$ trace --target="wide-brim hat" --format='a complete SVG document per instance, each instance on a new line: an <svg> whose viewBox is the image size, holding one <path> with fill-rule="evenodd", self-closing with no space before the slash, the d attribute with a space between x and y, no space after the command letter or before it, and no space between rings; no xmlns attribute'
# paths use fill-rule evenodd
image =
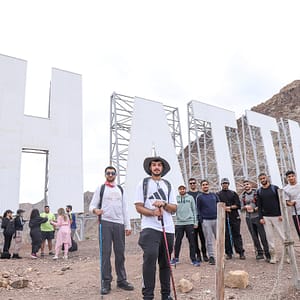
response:
<svg viewBox="0 0 300 300"><path fill-rule="evenodd" d="M145 158L143 165L144 169L147 174L151 176L152 174L150 168L150 166L151 162L155 161L159 161L162 162L163 166L163 171L162 169L161 177L165 176L170 170L171 169L169 164L164 158L157 156L153 156L155 157L149 157Z"/></svg>

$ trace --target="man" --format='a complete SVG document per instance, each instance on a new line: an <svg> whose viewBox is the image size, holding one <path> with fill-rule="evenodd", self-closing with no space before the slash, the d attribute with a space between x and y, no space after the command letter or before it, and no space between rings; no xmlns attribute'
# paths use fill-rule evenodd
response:
<svg viewBox="0 0 300 300"><path fill-rule="evenodd" d="M217 194L219 197L221 202L225 203L226 218L225 223L226 221L225 228L225 247L226 259L232 259L233 251L233 245L235 250L239 255L240 259L244 260L245 258L242 238L240 232L241 218L240 220L239 210L241 206L239 197L236 192L229 189L229 180L226 178L221 178L221 185L222 189Z"/></svg>
<svg viewBox="0 0 300 300"><path fill-rule="evenodd" d="M53 213L50 212L50 209L48 205L45 205L44 208L44 212L40 213L40 217L44 218L48 218L48 221L40 225L42 236L41 252L41 256L44 256L45 243L47 239L49 254L50 255L54 255L54 253L52 251L52 241L54 238L54 233L55 231L53 225L50 224L51 221L55 221L55 217Z"/></svg>
<svg viewBox="0 0 300 300"><path fill-rule="evenodd" d="M202 222L203 231L205 236L206 246L209 258L209 265L215 265L215 259L214 246L216 238L217 214L217 202L219 202L219 199L216 193L209 192L209 181L205 180L200 181L202 193L198 193L197 200L197 204L198 214Z"/></svg>
<svg viewBox="0 0 300 300"><path fill-rule="evenodd" d="M278 186L270 184L268 177L265 173L260 173L258 177L261 187L257 190L258 208L260 223L264 225L266 236L268 241L270 256L271 256L270 263L274 265L277 261L275 250L275 246L274 229L277 231L283 243L285 239L283 224L283 219L281 213L280 204L278 194Z"/></svg>
<svg viewBox="0 0 300 300"><path fill-rule="evenodd" d="M72 205L67 205L66 207L66 211L68 215L70 220L71 233L71 237L73 240L76 232L77 227L76 222L76 217L74 213L72 213Z"/></svg>
<svg viewBox="0 0 300 300"><path fill-rule="evenodd" d="M143 299L151 300L154 299L154 293L156 273L156 265L157 259L159 266L159 275L161 287L161 300L171 300L170 291L170 263L167 258L171 256L174 238L174 225L172 217L172 213L176 212L177 205L173 189L170 183L161 178L166 175L170 169L169 163L164 159L160 157L149 157L144 160L144 171L152 177L143 180L138 184L135 199L135 204L137 212L141 214L141 231L139 239L139 244L143 251L143 287L142 289ZM166 243L169 251L169 255L167 255ZM166 240L164 237L164 232L166 235Z"/></svg>
<svg viewBox="0 0 300 300"><path fill-rule="evenodd" d="M246 213L246 223L252 239L254 246L256 254L256 260L263 259L265 253L266 260L270 262L270 256L268 244L265 231L263 225L259 221L257 197L256 189L253 189L251 184L248 180L244 180L243 183L244 190L240 197L241 205L241 211ZM264 247L262 249L261 243Z"/></svg>
<svg viewBox="0 0 300 300"><path fill-rule="evenodd" d="M189 243L189 251L191 262L195 267L199 267L201 263L196 260L195 251L194 228L197 228L198 224L195 202L192 196L187 194L185 185L180 185L178 188L179 194L176 198L177 202L176 220L175 231L175 255L170 264L176 265L179 261L179 256L182 240L185 233Z"/></svg>
<svg viewBox="0 0 300 300"><path fill-rule="evenodd" d="M111 259L112 243L113 245L115 260L115 266L117 277L117 287L129 291L134 290L133 284L128 283L125 268L125 235L128 236L131 234L131 228L130 221L127 210L127 205L124 199L122 189L115 183L116 175L117 175L116 170L112 165L105 168L105 176L106 180L104 185L97 187L89 207L89 211L100 217L102 233L102 247L101 294L104 295L109 294L111 290L112 273L111 266Z"/></svg>
<svg viewBox="0 0 300 300"><path fill-rule="evenodd" d="M208 261L205 238L203 231L201 219L200 221L198 216L198 227L194 229L195 248L196 256L197 261L201 262L202 258L201 257L201 253L202 251L203 261ZM199 192L197 186L197 182L195 178L190 178L189 181L189 189L188 194L192 196L194 199L196 207L197 207L196 198ZM201 244L201 251L200 250L198 240L198 236L199 236Z"/></svg>
<svg viewBox="0 0 300 300"><path fill-rule="evenodd" d="M286 201L288 206L292 206L292 215L295 227L298 234L299 239L300 237L300 216L299 218L300 210L300 185L298 182L297 184L297 179L296 175L294 171L290 170L291 171L287 171L285 175L288 183L283 189L284 193L284 197Z"/></svg>

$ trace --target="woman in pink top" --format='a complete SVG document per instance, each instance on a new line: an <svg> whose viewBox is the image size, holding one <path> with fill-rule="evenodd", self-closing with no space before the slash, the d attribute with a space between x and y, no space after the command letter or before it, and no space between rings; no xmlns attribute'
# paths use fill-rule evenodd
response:
<svg viewBox="0 0 300 300"><path fill-rule="evenodd" d="M58 255L63 244L64 246L64 254L63 258L66 259L68 258L68 252L69 246L70 248L72 244L71 241L71 237L70 220L68 216L65 212L64 208L59 208L58 211L58 217L56 222L52 221L51 220L51 224L59 228L58 229L58 230L56 238L55 251L55 255L52 259L58 259Z"/></svg>

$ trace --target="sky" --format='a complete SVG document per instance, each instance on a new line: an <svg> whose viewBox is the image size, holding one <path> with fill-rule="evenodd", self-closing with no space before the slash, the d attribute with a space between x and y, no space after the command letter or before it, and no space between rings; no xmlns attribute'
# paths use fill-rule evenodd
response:
<svg viewBox="0 0 300 300"><path fill-rule="evenodd" d="M104 180L103 171L109 162L109 140L110 96L114 92L129 96L137 96L179 108L184 145L187 143L187 103L193 99L233 111L238 119L248 109L269 99L283 87L295 80L300 78L299 1L254 0L236 1L200 1L155 0L149 1L112 0L108 1L75 1L0 0L1 7L0 18L0 53L22 59L27 61L27 76L25 113L30 115L47 116L47 106L51 68L57 68L81 74L83 82L83 149L84 191L94 191L97 185ZM21 183L22 194L33 193L37 188L28 187L29 183ZM22 173L31 163L24 159L22 163ZM32 194L24 201L37 197ZM40 165L42 173L45 167Z"/></svg>

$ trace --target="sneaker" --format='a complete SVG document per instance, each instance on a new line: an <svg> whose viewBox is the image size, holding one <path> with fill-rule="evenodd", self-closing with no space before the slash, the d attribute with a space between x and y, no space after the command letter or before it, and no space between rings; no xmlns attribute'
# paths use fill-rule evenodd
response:
<svg viewBox="0 0 300 300"><path fill-rule="evenodd" d="M130 283L126 282L128 281L124 281L122 282L117 284L117 287L127 291L131 291L134 290L134 286Z"/></svg>
<svg viewBox="0 0 300 300"><path fill-rule="evenodd" d="M215 265L215 258L211 256L210 258L209 256L209 264L211 265Z"/></svg>
<svg viewBox="0 0 300 300"><path fill-rule="evenodd" d="M209 258L205 255L204 257L203 255L203 260L206 262L210 261L209 260Z"/></svg>
<svg viewBox="0 0 300 300"><path fill-rule="evenodd" d="M265 258L264 257L263 254L259 254L257 255L256 256L256 260L260 260Z"/></svg>
<svg viewBox="0 0 300 300"><path fill-rule="evenodd" d="M23 258L19 256L19 254L14 253L12 257L14 259L20 259Z"/></svg>
<svg viewBox="0 0 300 300"><path fill-rule="evenodd" d="M240 258L241 260L245 260L246 258L244 254L242 254L244 253L240 254Z"/></svg>
<svg viewBox="0 0 300 300"><path fill-rule="evenodd" d="M36 253L32 253L31 256L31 258L36 259L37 259L37 257Z"/></svg>
<svg viewBox="0 0 300 300"><path fill-rule="evenodd" d="M64 254L63 259L67 260L69 258L67 257L69 256L65 255Z"/></svg>
<svg viewBox="0 0 300 300"><path fill-rule="evenodd" d="M55 254L51 251L49 253L50 256Z"/></svg>
<svg viewBox="0 0 300 300"><path fill-rule="evenodd" d="M232 258L232 254L227 254L225 258L227 259L225 260L231 260Z"/></svg>
<svg viewBox="0 0 300 300"><path fill-rule="evenodd" d="M41 252L41 257L44 257L45 253L44 255L44 252Z"/></svg>
<svg viewBox="0 0 300 300"><path fill-rule="evenodd" d="M175 265L179 263L179 259L178 258L175 258L171 259L170 263L171 265Z"/></svg>
<svg viewBox="0 0 300 300"><path fill-rule="evenodd" d="M54 255L56 256L52 256L54 257L51 259L56 260L58 259L58 256Z"/></svg>
<svg viewBox="0 0 300 300"><path fill-rule="evenodd" d="M200 267L200 262L199 262L196 260L191 262L193 266L198 267Z"/></svg>

